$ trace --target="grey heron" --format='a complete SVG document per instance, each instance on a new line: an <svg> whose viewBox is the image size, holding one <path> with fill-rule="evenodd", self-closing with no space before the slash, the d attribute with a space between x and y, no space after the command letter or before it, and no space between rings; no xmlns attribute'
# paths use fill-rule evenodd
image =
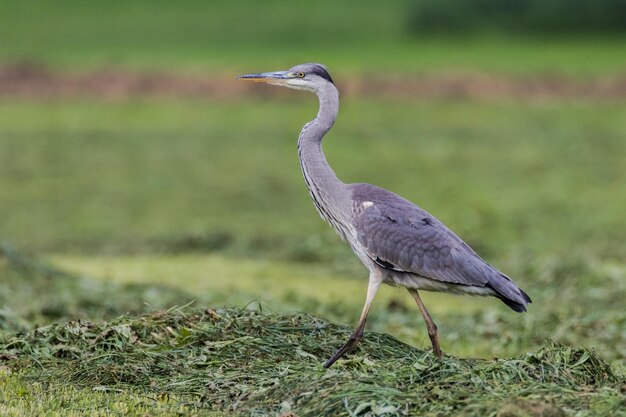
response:
<svg viewBox="0 0 626 417"><path fill-rule="evenodd" d="M320 216L329 223L370 272L365 302L357 327L348 340L323 366L328 368L353 347L362 337L370 306L381 283L405 287L414 299L425 321L434 354L439 360L441 352L437 328L420 297L419 290L497 297L515 312L525 312L527 304L532 302L529 296L507 276L486 262L460 238L436 218L416 205L394 193L367 183L346 184L340 181L326 160L322 148L322 139L335 123L339 106L339 93L326 67L315 62L296 66L284 71L242 75L238 79L265 83L313 92L319 100L319 110L316 117L302 128L298 141L298 151L300 166L311 197Z"/></svg>

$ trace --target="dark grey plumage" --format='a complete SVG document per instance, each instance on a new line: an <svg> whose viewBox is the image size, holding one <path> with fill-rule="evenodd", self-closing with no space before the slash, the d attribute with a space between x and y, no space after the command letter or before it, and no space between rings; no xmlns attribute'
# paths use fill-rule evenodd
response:
<svg viewBox="0 0 626 417"><path fill-rule="evenodd" d="M523 312L531 299L508 277L484 261L464 242L436 218L409 201L391 192L369 184L346 184L340 181L326 160L321 145L322 139L335 123L339 105L338 92L325 66L313 63L296 66L286 71L245 75L238 78L315 92L319 100L320 108L316 118L304 126L298 140L298 155L305 183L318 212L350 246L370 273L365 304L357 327L348 341L323 366L328 367L354 346L362 336L371 303L381 283L406 287L422 313L435 354L441 356L437 329L417 290L446 292L497 297L514 311Z"/></svg>
<svg viewBox="0 0 626 417"><path fill-rule="evenodd" d="M316 75L328 81L333 84L335 84L334 83L330 75L326 66L320 64L315 63L307 64L309 65L308 74Z"/></svg>

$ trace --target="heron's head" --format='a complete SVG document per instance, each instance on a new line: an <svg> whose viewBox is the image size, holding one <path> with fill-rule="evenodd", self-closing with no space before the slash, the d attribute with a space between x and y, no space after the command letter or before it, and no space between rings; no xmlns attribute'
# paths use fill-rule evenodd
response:
<svg viewBox="0 0 626 417"><path fill-rule="evenodd" d="M334 84L332 79L329 74L327 69L324 65L316 63L308 63L295 66L286 71L268 72L264 73L243 75L235 78L249 81L260 82L292 88L316 92L322 87L329 84Z"/></svg>

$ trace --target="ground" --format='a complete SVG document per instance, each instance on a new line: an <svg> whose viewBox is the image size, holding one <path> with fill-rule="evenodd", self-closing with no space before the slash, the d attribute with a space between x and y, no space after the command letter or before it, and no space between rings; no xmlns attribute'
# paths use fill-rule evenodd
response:
<svg viewBox="0 0 626 417"><path fill-rule="evenodd" d="M319 1L301 18L303 4L269 0L262 9L230 2L109 2L107 7L26 1L0 3L0 54L0 264L0 415L43 415L261 415L300 416L335 415L598 416L623 415L626 408L625 347L626 244L623 235L626 204L626 107L625 92L626 44L620 36L413 38L405 34L403 2L343 2ZM343 96L339 119L324 144L330 163L345 182L372 182L409 198L450 226L486 259L508 274L534 299L527 313L517 315L498 300L426 293L422 295L440 330L445 359L435 362L420 314L406 291L385 286L376 297L362 344L328 371L320 365L347 339L360 313L366 290L366 271L314 211L299 171L294 144L301 126L315 115L317 102L308 94L245 85L232 78L242 73L283 69L308 60L328 64Z"/></svg>
<svg viewBox="0 0 626 417"><path fill-rule="evenodd" d="M517 415L566 415L570 413L589 415L616 415L623 411L625 378L618 364L612 365L592 350L543 340L540 347L509 358L471 359L446 355L439 363L429 350L412 347L387 334L369 332L357 350L328 371L321 364L349 336L351 329L304 313L284 314L263 310L260 305L241 308L206 308L204 301L183 305L196 297L177 289L151 284L118 284L75 277L3 247L3 275L7 280L4 295L20 308L4 310L0 316L1 334L0 367L0 411L5 415L93 415L115 413L126 415L223 415L319 415L322 409L327 415L438 415L442 413ZM508 334L496 325L478 335L461 335L460 339L477 336L499 342ZM520 325L508 336L519 337L532 330ZM74 321L43 325L71 315ZM589 329L575 327L568 330L580 336ZM164 310L158 308L170 305L181 305Z"/></svg>

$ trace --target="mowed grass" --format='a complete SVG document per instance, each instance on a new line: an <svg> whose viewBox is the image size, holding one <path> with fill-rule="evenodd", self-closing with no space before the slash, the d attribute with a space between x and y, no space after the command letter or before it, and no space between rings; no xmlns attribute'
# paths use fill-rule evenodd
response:
<svg viewBox="0 0 626 417"><path fill-rule="evenodd" d="M527 315L525 323L493 311L486 316L468 315L453 317L451 328L458 330L456 343L464 343L465 336L490 340L496 349L556 327L555 335L568 345L543 340L539 346L507 358L481 360L448 356L440 363L427 351L407 345L388 335L369 331L359 347L327 372L320 365L348 335L352 329L303 313L282 314L253 308L206 308L214 294L203 293L197 307L163 308L187 303L194 295L162 285L106 282L71 275L5 246L0 248L0 271L5 283L0 289L0 385L0 410L3 415L146 415L211 415L286 415L312 416L321 414L379 416L459 414L466 415L621 415L624 402L624 373L618 360L612 366L593 350L576 346L591 338L596 346L623 346L619 331L626 318L616 306L621 302L616 287L585 297L560 289L561 276L554 270L544 284L549 290L535 298L544 317ZM566 307L573 301L586 309L598 302L605 308L576 315L576 309ZM587 271L584 276L588 288L593 288L601 271ZM402 316L386 310L386 319L392 321ZM617 338L609 342L602 337L612 333Z"/></svg>
<svg viewBox="0 0 626 417"><path fill-rule="evenodd" d="M624 357L626 315L621 310L620 304L626 291L626 270L624 266L585 259L544 257L527 261L527 265L517 265L511 272L523 282L522 286L533 295L534 302L527 314L519 315L512 312L498 300L427 293L422 295L439 327L444 351L453 356L490 358L517 355L542 346L549 339L568 344L592 347L609 360L616 361ZM354 279L333 269L319 265L274 260L240 259L215 254L198 255L110 257L58 256L52 258L53 264L85 277L91 277L115 285L159 285L188 293L185 303L193 300L195 306L226 306L259 308L266 312L290 314L304 312L354 327L361 311L365 296L367 274L364 270L360 279ZM430 344L422 319L411 297L402 289L384 286L377 295L368 320L367 330L387 333L413 346L428 348Z"/></svg>

